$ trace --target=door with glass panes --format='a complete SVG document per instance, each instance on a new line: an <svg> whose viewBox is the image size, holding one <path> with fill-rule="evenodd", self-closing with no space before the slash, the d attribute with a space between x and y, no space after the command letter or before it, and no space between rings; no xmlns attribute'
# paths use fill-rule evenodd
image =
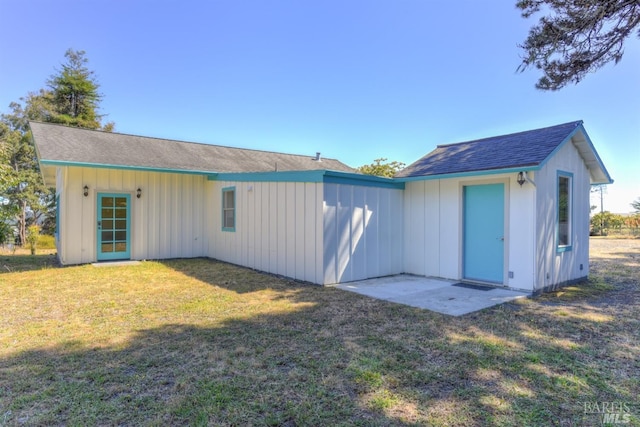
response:
<svg viewBox="0 0 640 427"><path fill-rule="evenodd" d="M97 218L97 258L99 261L106 260L111 260L130 259L130 195L126 194L98 193Z"/></svg>

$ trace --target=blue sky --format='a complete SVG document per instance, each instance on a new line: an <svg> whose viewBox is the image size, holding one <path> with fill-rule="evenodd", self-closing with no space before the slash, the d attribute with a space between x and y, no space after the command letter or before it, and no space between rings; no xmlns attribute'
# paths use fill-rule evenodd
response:
<svg viewBox="0 0 640 427"><path fill-rule="evenodd" d="M516 73L521 53L516 44L521 43L534 21L522 19L512 0L473 1L415 0L327 0L321 1L275 0L146 1L126 0L0 0L0 14L4 17L0 32L0 111L7 112L9 103L40 87L63 61L66 49L86 50L90 68L96 71L103 95L102 110L116 125L117 132L312 155L317 151L356 167L382 157L410 163L443 143L450 143L581 120L615 182L605 198L605 209L615 212L630 212L629 203L640 196L640 43L636 37L628 41L622 63L607 66L577 85L553 93L536 91L537 70Z"/></svg>

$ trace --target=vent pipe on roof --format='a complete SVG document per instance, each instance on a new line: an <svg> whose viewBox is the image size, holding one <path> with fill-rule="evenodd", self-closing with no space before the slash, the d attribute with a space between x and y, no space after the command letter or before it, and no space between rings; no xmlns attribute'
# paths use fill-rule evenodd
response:
<svg viewBox="0 0 640 427"><path fill-rule="evenodd" d="M320 152L316 152L316 155L314 159L316 161L321 162L321 154Z"/></svg>

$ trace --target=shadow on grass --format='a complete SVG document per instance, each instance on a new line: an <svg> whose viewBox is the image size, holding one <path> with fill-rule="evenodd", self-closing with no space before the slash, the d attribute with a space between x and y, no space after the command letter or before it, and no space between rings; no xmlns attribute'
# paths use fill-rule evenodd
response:
<svg viewBox="0 0 640 427"><path fill-rule="evenodd" d="M569 297L549 295L562 305L545 305L536 300L523 300L457 318L377 300L336 289L300 284L214 260L171 260L162 264L222 290L233 293L242 300L266 292L281 304L291 301L290 309L247 316L230 315L219 321L206 321L215 314L202 310L203 324L188 324L168 315L166 325L129 332L131 336L117 336L110 342L67 341L20 352L5 352L0 362L0 424L15 425L123 424L128 425L407 425L601 425L597 415L583 413L587 402L625 402L632 411L632 423L640 423L637 397L640 393L640 330L637 317L639 273L635 273L636 292L625 295L626 306L591 306L592 298L599 298L600 292ZM98 322L91 327L109 328L108 324Z"/></svg>
<svg viewBox="0 0 640 427"><path fill-rule="evenodd" d="M5 273L13 272L37 270L58 267L59 265L55 254L46 254L26 255L20 254L0 253L0 274Z"/></svg>

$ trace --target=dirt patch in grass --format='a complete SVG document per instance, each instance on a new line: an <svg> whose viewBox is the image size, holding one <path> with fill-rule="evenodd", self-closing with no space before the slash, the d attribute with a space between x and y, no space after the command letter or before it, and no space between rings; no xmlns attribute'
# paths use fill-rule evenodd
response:
<svg viewBox="0 0 640 427"><path fill-rule="evenodd" d="M0 401L0 425L450 425L600 425L603 417L585 413L585 403L622 402L630 411L630 425L640 424L640 321L640 241L592 241L591 280L579 286L455 318L328 288L306 285L206 259L145 262L136 266L97 268L90 266L55 268L34 259L30 268L24 259L1 258L10 267L0 274Z"/></svg>

